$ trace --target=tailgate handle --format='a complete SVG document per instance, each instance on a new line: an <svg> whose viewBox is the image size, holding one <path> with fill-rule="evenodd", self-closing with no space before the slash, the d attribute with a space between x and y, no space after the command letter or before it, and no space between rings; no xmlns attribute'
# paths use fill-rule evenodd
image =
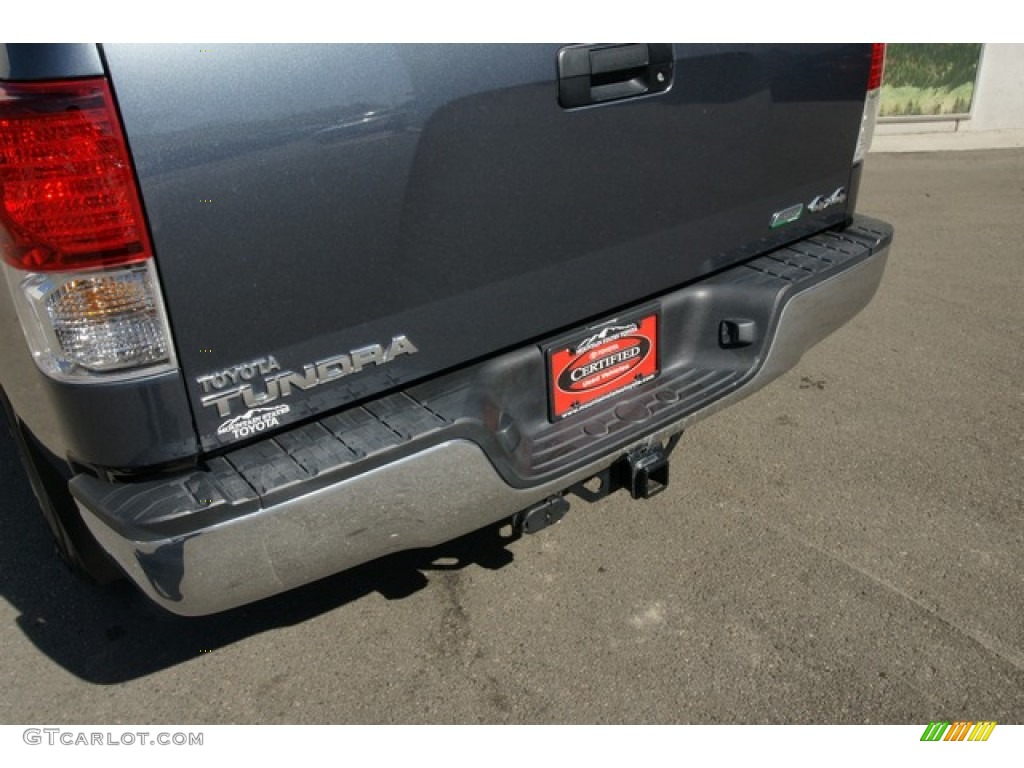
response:
<svg viewBox="0 0 1024 768"><path fill-rule="evenodd" d="M567 109L667 91L671 85L674 68L672 44L633 44L611 45L566 46L558 52L559 86L559 103Z"/></svg>
<svg viewBox="0 0 1024 768"><path fill-rule="evenodd" d="M592 49L589 54L592 75L617 72L628 76L630 69L645 67L649 64L648 46L644 44L631 44L606 48Z"/></svg>

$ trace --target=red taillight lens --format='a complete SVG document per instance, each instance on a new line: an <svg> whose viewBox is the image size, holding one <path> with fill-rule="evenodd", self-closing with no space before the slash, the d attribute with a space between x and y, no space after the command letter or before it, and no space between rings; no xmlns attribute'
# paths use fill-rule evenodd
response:
<svg viewBox="0 0 1024 768"><path fill-rule="evenodd" d="M35 83L0 83L0 247L4 259L14 267L35 272L84 269L143 261L149 257L151 251L128 154L107 82L101 79Z"/></svg>
<svg viewBox="0 0 1024 768"><path fill-rule="evenodd" d="M885 44L879 43L873 43L871 65L867 87L868 91L878 89L882 84L885 54Z"/></svg>

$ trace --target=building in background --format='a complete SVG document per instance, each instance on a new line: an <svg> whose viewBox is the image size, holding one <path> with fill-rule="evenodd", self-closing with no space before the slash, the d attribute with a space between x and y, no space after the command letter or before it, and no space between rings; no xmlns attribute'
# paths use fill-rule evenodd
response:
<svg viewBox="0 0 1024 768"><path fill-rule="evenodd" d="M887 51L885 77L881 95L881 118L903 118L970 117L971 108L982 47L981 43L960 43L956 44L889 44Z"/></svg>
<svg viewBox="0 0 1024 768"><path fill-rule="evenodd" d="M1024 44L890 44L888 48L880 119L873 150L884 151L995 147L1024 147Z"/></svg>

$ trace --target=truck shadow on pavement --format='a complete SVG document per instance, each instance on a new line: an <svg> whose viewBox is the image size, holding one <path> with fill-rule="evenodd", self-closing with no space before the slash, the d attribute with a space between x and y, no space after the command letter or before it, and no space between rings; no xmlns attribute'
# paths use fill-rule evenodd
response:
<svg viewBox="0 0 1024 768"><path fill-rule="evenodd" d="M39 650L69 672L86 681L106 686L142 677L267 630L300 623L376 592L388 599L404 599L429 585L431 572L460 569L473 565L495 570L512 562L513 554L507 546L519 537L497 524L434 548L399 553L258 603L209 617L181 618L158 609L126 581L100 588L85 583L69 572L56 553L6 428L0 428L0 502L5 530L0 540L0 593L18 613L16 625Z"/></svg>

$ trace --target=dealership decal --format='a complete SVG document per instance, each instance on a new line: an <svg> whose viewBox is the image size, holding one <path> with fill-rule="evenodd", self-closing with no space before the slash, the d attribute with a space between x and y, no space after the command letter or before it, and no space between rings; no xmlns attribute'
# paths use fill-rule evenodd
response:
<svg viewBox="0 0 1024 768"><path fill-rule="evenodd" d="M278 406L251 409L242 414L223 423L217 429L217 435L230 435L236 439L248 437L279 425L278 417L285 416L290 410L290 406L283 404Z"/></svg>
<svg viewBox="0 0 1024 768"><path fill-rule="evenodd" d="M577 342L561 345L548 351L551 384L550 401L550 415L552 419L563 418L588 408L611 397L639 386L654 378L658 371L657 346L657 314L651 314L635 322L615 322L591 332Z"/></svg>

